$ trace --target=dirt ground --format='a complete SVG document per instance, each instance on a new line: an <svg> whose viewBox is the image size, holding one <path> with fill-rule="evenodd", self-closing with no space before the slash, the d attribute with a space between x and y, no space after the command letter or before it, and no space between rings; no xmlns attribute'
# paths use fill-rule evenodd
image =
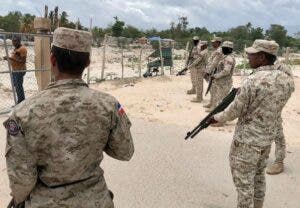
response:
<svg viewBox="0 0 300 208"><path fill-rule="evenodd" d="M229 170L228 159L228 153L235 122L231 122L222 128L209 128L200 133L194 140L184 142L185 133L196 125L206 114L201 104L190 102L194 95L187 95L186 91L190 86L190 76L164 76L145 79L127 79L123 81L107 81L90 87L107 92L117 97L131 119L133 124L132 130L134 138L136 150L134 157L130 162L119 162L106 156L102 165L108 185L116 195L115 201L116 207L131 208L143 207L147 208L162 207L194 208L198 207L209 208L231 208L235 206L236 195ZM286 171L278 176L267 176L267 193L265 207L274 208L300 208L300 167L298 159L300 155L300 102L299 98L300 94L300 67L294 70L296 89L283 111L284 131L287 142L287 150ZM5 130L0 127L0 207L4 207L9 200L9 192L4 153L5 143ZM234 76L234 85L238 87L243 77ZM1 116L0 120L1 124L7 116ZM274 158L272 151L270 161ZM204 103L209 100L206 96Z"/></svg>

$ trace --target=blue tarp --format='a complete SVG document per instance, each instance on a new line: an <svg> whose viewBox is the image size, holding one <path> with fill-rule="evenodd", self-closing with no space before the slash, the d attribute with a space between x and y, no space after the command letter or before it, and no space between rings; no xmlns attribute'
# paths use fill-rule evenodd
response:
<svg viewBox="0 0 300 208"><path fill-rule="evenodd" d="M147 39L150 41L157 41L161 40L163 42L172 42L175 40L169 39L162 39L158 36L154 36Z"/></svg>

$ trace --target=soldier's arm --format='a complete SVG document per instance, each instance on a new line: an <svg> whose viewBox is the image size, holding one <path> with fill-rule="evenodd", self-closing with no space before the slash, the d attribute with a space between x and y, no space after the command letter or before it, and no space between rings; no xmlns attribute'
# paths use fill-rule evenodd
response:
<svg viewBox="0 0 300 208"><path fill-rule="evenodd" d="M192 62L188 67L189 68L195 67L195 66L199 64L199 62L201 62L202 61L204 57L203 54L199 54L199 57Z"/></svg>
<svg viewBox="0 0 300 208"><path fill-rule="evenodd" d="M9 118L4 124L4 125L7 130L7 134L6 155L5 153L7 170L9 180L9 184L12 192L11 193L16 203L20 203L26 200L26 199L36 184L37 178L36 159L30 151L27 145L24 133L21 126L19 125L14 117Z"/></svg>
<svg viewBox="0 0 300 208"><path fill-rule="evenodd" d="M210 62L207 69L207 73L210 73L211 74L218 65L221 60L223 56L222 53L218 52L216 52L216 53L213 59L212 58L211 64Z"/></svg>
<svg viewBox="0 0 300 208"><path fill-rule="evenodd" d="M116 107L114 109L112 116L112 126L107 145L106 146L104 151L110 156L114 158L119 160L123 160L127 161L130 160L134 152L134 146L132 136L130 131L131 123L122 107L118 102L115 103Z"/></svg>
<svg viewBox="0 0 300 208"><path fill-rule="evenodd" d="M226 76L230 75L231 73L234 62L231 60L225 60L224 67L224 69L218 73L217 73L213 76L215 79L219 79Z"/></svg>
<svg viewBox="0 0 300 208"><path fill-rule="evenodd" d="M214 119L219 122L224 122L233 120L237 118L245 112L249 103L250 103L251 97L252 96L251 93L250 81L247 80L242 86L239 91L234 101L222 112L214 116Z"/></svg>

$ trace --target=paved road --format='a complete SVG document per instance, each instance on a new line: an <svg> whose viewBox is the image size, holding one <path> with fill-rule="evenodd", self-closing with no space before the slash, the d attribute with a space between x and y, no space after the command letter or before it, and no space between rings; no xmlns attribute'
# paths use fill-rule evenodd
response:
<svg viewBox="0 0 300 208"><path fill-rule="evenodd" d="M136 150L133 159L129 162L122 162L114 160L106 156L102 165L105 171L105 176L109 187L115 194L115 203L118 208L229 208L235 207L236 193L231 178L228 162L228 153L232 135L221 131L213 131L213 129L209 129L200 133L196 139L189 141L184 141L183 138L186 132L187 128L180 126L149 122L139 119L132 119L133 123L133 132ZM300 208L300 167L299 163L300 153L300 146L296 147L289 147L289 152L287 160L287 169L284 174L277 176L267 176L267 191L266 204L265 208ZM5 163L4 158L5 132L0 127L0 207L3 207L9 201ZM0 122L4 119L0 118Z"/></svg>

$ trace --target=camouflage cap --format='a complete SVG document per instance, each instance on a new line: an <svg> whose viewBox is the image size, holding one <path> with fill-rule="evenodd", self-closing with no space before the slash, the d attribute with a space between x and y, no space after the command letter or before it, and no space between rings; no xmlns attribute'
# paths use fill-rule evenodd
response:
<svg viewBox="0 0 300 208"><path fill-rule="evenodd" d="M193 39L194 40L200 40L198 36L194 36Z"/></svg>
<svg viewBox="0 0 300 208"><path fill-rule="evenodd" d="M81 52L90 52L91 50L92 38L92 34L89 32L80 30L76 30L62 27L58 27L54 32L53 39L53 45L60 48L67 49L74 51Z"/></svg>
<svg viewBox="0 0 300 208"><path fill-rule="evenodd" d="M224 43L223 41L222 47L226 47L234 49L233 48L233 42L229 41L225 41Z"/></svg>
<svg viewBox="0 0 300 208"><path fill-rule="evenodd" d="M222 42L222 38L220 37L215 37L210 41L213 42L218 42L216 41L221 42Z"/></svg>
<svg viewBox="0 0 300 208"><path fill-rule="evenodd" d="M253 53L264 52L277 56L277 51L278 53L279 46L275 41L271 41L259 39L258 39L256 40L255 40L252 46L245 49L246 53L253 54Z"/></svg>

